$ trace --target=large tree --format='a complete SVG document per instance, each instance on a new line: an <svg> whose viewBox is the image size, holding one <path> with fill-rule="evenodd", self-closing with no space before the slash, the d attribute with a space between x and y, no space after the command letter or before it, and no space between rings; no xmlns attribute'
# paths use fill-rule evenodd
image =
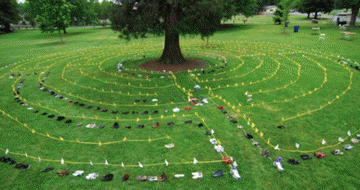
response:
<svg viewBox="0 0 360 190"><path fill-rule="evenodd" d="M111 14L111 10L112 8L113 2L105 0L100 3L97 1L95 2L94 7L94 11L96 14L97 19L102 20L103 22L103 26L107 27L106 26L107 19L109 19Z"/></svg>
<svg viewBox="0 0 360 190"><path fill-rule="evenodd" d="M171 64L179 64L186 62L181 52L179 41L179 35L193 34L196 35L200 34L203 37L207 37L213 34L219 27L221 20L226 16L229 18L235 14L235 7L232 0L117 0L113 8L113 13L111 19L113 29L120 32L120 37L129 40L133 37L145 37L145 33L151 33L159 35L165 34L165 44L162 55L159 60L160 63ZM247 7L243 7L243 9L239 9L239 13L242 10L246 10Z"/></svg>
<svg viewBox="0 0 360 190"><path fill-rule="evenodd" d="M0 0L0 25L4 25L4 31L7 33L11 32L10 25L12 23L13 23L17 22L20 18L18 14L19 10L18 9L18 5L16 1L17 0Z"/></svg>
<svg viewBox="0 0 360 190"><path fill-rule="evenodd" d="M335 7L338 8L347 8L345 9L351 8L352 13L351 15L350 26L355 27L356 23L356 18L359 12L360 6L360 0L335 0Z"/></svg>
<svg viewBox="0 0 360 190"><path fill-rule="evenodd" d="M290 10L297 6L300 1L301 0L281 0L281 1L277 10L280 17L281 21L283 21L284 25L284 33L286 33L286 29L288 20L289 18ZM276 13L275 11L274 15Z"/></svg>
<svg viewBox="0 0 360 190"><path fill-rule="evenodd" d="M334 8L334 0L301 0L297 7L300 13L307 13L309 18L310 13L315 12L314 19L317 19L318 13L319 12L323 12L327 13L332 11Z"/></svg>
<svg viewBox="0 0 360 190"><path fill-rule="evenodd" d="M71 5L70 5L64 0L39 0L42 4L43 5L39 8L42 12L42 14L38 15L37 18L36 18L39 24L39 28L40 28L42 32L49 32L51 33L55 31L59 31L60 38L62 44L61 30L63 30L69 26L71 21L70 14L71 10Z"/></svg>

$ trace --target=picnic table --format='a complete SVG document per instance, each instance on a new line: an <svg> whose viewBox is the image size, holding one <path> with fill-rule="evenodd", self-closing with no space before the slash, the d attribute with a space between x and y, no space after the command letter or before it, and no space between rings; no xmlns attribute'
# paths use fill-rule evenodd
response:
<svg viewBox="0 0 360 190"><path fill-rule="evenodd" d="M354 35L356 35L356 33L344 31L342 32L340 32L344 34L344 39L347 40L352 40Z"/></svg>

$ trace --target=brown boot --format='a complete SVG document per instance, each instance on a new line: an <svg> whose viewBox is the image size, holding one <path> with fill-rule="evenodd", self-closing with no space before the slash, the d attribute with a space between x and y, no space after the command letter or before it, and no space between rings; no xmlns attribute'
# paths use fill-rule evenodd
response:
<svg viewBox="0 0 360 190"><path fill-rule="evenodd" d="M157 122L151 127L156 128L160 127L159 126L159 122Z"/></svg>
<svg viewBox="0 0 360 190"><path fill-rule="evenodd" d="M158 181L161 182L165 181L167 178L167 176L165 172L164 174L158 177Z"/></svg>
<svg viewBox="0 0 360 190"><path fill-rule="evenodd" d="M69 175L69 168L67 168L65 172L57 171L59 172L57 172L59 176Z"/></svg>

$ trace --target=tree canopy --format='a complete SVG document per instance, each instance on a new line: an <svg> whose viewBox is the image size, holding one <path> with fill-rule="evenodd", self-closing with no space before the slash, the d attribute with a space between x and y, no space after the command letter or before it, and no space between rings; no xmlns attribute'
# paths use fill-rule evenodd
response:
<svg viewBox="0 0 360 190"><path fill-rule="evenodd" d="M57 30L59 31L63 30L69 26L71 21L70 15L71 9L71 5L69 4L64 0L39 0L42 4L43 5L39 8L42 12L42 14L38 15L36 18L39 24L39 28L40 28L42 32L53 32ZM62 42L61 33L60 35L61 42Z"/></svg>
<svg viewBox="0 0 360 190"><path fill-rule="evenodd" d="M319 12L323 12L327 13L332 11L334 8L334 0L301 0L297 7L299 11L300 12L304 13L308 13L308 15L313 12L315 12L315 14L314 18L317 19L317 13Z"/></svg>
<svg viewBox="0 0 360 190"><path fill-rule="evenodd" d="M349 25L354 27L356 23L356 18L359 12L360 6L360 0L335 0L335 7L338 8L351 8L352 12L350 23L351 24Z"/></svg>
<svg viewBox="0 0 360 190"><path fill-rule="evenodd" d="M5 32L11 32L10 28L10 24L13 23L17 22L20 18L18 14L19 10L18 9L18 5L16 1L17 0L0 0L0 25L4 25L5 27Z"/></svg>

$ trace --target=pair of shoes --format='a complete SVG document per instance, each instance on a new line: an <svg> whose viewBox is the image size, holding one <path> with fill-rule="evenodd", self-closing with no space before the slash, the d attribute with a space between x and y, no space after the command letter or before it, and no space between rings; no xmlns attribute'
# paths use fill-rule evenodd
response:
<svg viewBox="0 0 360 190"><path fill-rule="evenodd" d="M99 125L97 128L101 129L105 127L104 125Z"/></svg>
<svg viewBox="0 0 360 190"><path fill-rule="evenodd" d="M218 146L214 146L214 148L218 153L219 151L219 153L224 151L224 147L220 145L216 145Z"/></svg>
<svg viewBox="0 0 360 190"><path fill-rule="evenodd" d="M112 111L113 115L114 114L118 113L118 111Z"/></svg>
<svg viewBox="0 0 360 190"><path fill-rule="evenodd" d="M289 159L288 162L289 164L296 165L300 164L300 161L299 161L295 159Z"/></svg>
<svg viewBox="0 0 360 190"><path fill-rule="evenodd" d="M210 131L206 131L205 134L206 135L211 135L211 132Z"/></svg>
<svg viewBox="0 0 360 190"><path fill-rule="evenodd" d="M125 174L122 178L122 181L125 181L129 179L129 174Z"/></svg>
<svg viewBox="0 0 360 190"><path fill-rule="evenodd" d="M283 172L284 170L281 163L282 159L281 157L278 157L274 163L273 162L274 166L276 166L279 171Z"/></svg>
<svg viewBox="0 0 360 190"><path fill-rule="evenodd" d="M53 167L49 167L47 168L40 171L42 172L47 172L54 169Z"/></svg>
<svg viewBox="0 0 360 190"><path fill-rule="evenodd" d="M170 144L165 145L165 148L174 148L174 144L172 143Z"/></svg>
<svg viewBox="0 0 360 190"><path fill-rule="evenodd" d="M165 172L164 174L158 177L158 181L161 182L165 181L167 178L167 176Z"/></svg>
<svg viewBox="0 0 360 190"><path fill-rule="evenodd" d="M198 123L198 127L202 127L203 125L203 123Z"/></svg>
<svg viewBox="0 0 360 190"><path fill-rule="evenodd" d="M137 111L133 111L132 114L138 114L138 112Z"/></svg>
<svg viewBox="0 0 360 190"><path fill-rule="evenodd" d="M118 121L117 123L116 121L112 127L114 129L118 129L119 127Z"/></svg>
<svg viewBox="0 0 360 190"><path fill-rule="evenodd" d="M300 157L304 160L311 159L313 158L309 155L301 155Z"/></svg>
<svg viewBox="0 0 360 190"><path fill-rule="evenodd" d="M175 124L173 122L169 122L168 124L167 122L167 126L171 126Z"/></svg>
<svg viewBox="0 0 360 190"><path fill-rule="evenodd" d="M81 123L77 123L77 126L81 126L83 124Z"/></svg>
<svg viewBox="0 0 360 190"><path fill-rule="evenodd" d="M104 176L103 176L102 180L105 181L111 181L113 179L114 175L112 174L108 174Z"/></svg>
<svg viewBox="0 0 360 190"><path fill-rule="evenodd" d="M48 115L46 114L48 113L44 112L40 115Z"/></svg>
<svg viewBox="0 0 360 190"><path fill-rule="evenodd" d="M148 102L150 102L146 99L143 100L144 103Z"/></svg>
<svg viewBox="0 0 360 190"><path fill-rule="evenodd" d="M68 119L70 120L66 120L65 123L72 123L72 120Z"/></svg>
<svg viewBox="0 0 360 190"><path fill-rule="evenodd" d="M96 107L96 108L93 109L95 110L101 110L101 108L100 107Z"/></svg>
<svg viewBox="0 0 360 190"><path fill-rule="evenodd" d="M20 169L25 167L26 165L22 163L16 163L18 164L14 164L13 167L17 169ZM9 158L8 157L8 159L9 159ZM10 159L11 159L11 158L10 157Z"/></svg>
<svg viewBox="0 0 360 190"><path fill-rule="evenodd" d="M314 155L318 158L326 158L326 154L322 152L317 152L319 153L314 153Z"/></svg>
<svg viewBox="0 0 360 190"><path fill-rule="evenodd" d="M67 168L65 172L57 171L59 172L57 172L59 176L69 175L69 168Z"/></svg>
<svg viewBox="0 0 360 190"><path fill-rule="evenodd" d="M82 103L78 105L82 107L86 105Z"/></svg>
<svg viewBox="0 0 360 190"><path fill-rule="evenodd" d="M153 114L157 114L159 112L156 110L151 113Z"/></svg>
<svg viewBox="0 0 360 190"><path fill-rule="evenodd" d="M223 109L223 106L217 106L218 109Z"/></svg>
<svg viewBox="0 0 360 190"><path fill-rule="evenodd" d="M60 121L65 119L65 117L63 116L58 116L57 121ZM45 113L45 115L46 115L46 114Z"/></svg>
<svg viewBox="0 0 360 190"><path fill-rule="evenodd" d="M285 126L278 126L279 129L285 129Z"/></svg>
<svg viewBox="0 0 360 190"><path fill-rule="evenodd" d="M186 107L185 110L186 111L190 110L192 108L190 107Z"/></svg>
<svg viewBox="0 0 360 190"><path fill-rule="evenodd" d="M217 178L223 176L223 171L222 170L218 170L214 172L212 172L214 178Z"/></svg>
<svg viewBox="0 0 360 190"><path fill-rule="evenodd" d="M232 167L230 171L232 175L234 178L239 180L240 178L241 180L241 176L239 174L238 170L236 166Z"/></svg>
<svg viewBox="0 0 360 190"><path fill-rule="evenodd" d="M335 155L343 155L343 152L340 151L340 149L334 149L336 150L332 150L332 153Z"/></svg>
<svg viewBox="0 0 360 190"><path fill-rule="evenodd" d="M146 180L151 181L158 181L158 177L156 176L148 176L148 179Z"/></svg>
<svg viewBox="0 0 360 190"><path fill-rule="evenodd" d="M192 173L193 177L191 178L195 179L199 179L203 177L203 174L200 172L194 172Z"/></svg>
<svg viewBox="0 0 360 190"><path fill-rule="evenodd" d="M270 151L266 149L264 149L259 152L262 154L266 159L266 157L270 157Z"/></svg>
<svg viewBox="0 0 360 190"><path fill-rule="evenodd" d="M358 143L359 141L359 140L354 138L350 140L352 141L351 142L354 144Z"/></svg>
<svg viewBox="0 0 360 190"><path fill-rule="evenodd" d="M138 176L135 178L139 181L145 181L149 178L147 176L143 175L139 176Z"/></svg>
<svg viewBox="0 0 360 190"><path fill-rule="evenodd" d="M159 122L157 122L151 127L156 128L160 127L159 126Z"/></svg>
<svg viewBox="0 0 360 190"><path fill-rule="evenodd" d="M54 115L48 115L48 118L52 118L56 116Z"/></svg>
<svg viewBox="0 0 360 190"><path fill-rule="evenodd" d="M222 110L222 113L226 114L228 112L226 110Z"/></svg>
<svg viewBox="0 0 360 190"><path fill-rule="evenodd" d="M354 147L350 145L346 145L342 148L346 150L350 150Z"/></svg>
<svg viewBox="0 0 360 190"><path fill-rule="evenodd" d="M250 134L248 133L246 133L244 134L246 138L251 139L254 137Z"/></svg>
<svg viewBox="0 0 360 190"><path fill-rule="evenodd" d="M223 163L226 164L231 164L231 159L228 157L222 157Z"/></svg>
<svg viewBox="0 0 360 190"><path fill-rule="evenodd" d="M92 180L96 179L99 175L96 173L90 173L90 175L89 173L87 177L86 175L86 179L91 180Z"/></svg>
<svg viewBox="0 0 360 190"><path fill-rule="evenodd" d="M107 109L103 109L103 110L100 111L102 112L107 112L108 110Z"/></svg>
<svg viewBox="0 0 360 190"><path fill-rule="evenodd" d="M97 126L95 125L97 124L94 123L86 125L86 128L93 128Z"/></svg>
<svg viewBox="0 0 360 190"><path fill-rule="evenodd" d="M149 111L145 111L141 113L144 115L149 113L147 112Z"/></svg>
<svg viewBox="0 0 360 190"><path fill-rule="evenodd" d="M192 120L187 120L189 121L185 121L185 124L191 124L192 122Z"/></svg>
<svg viewBox="0 0 360 190"><path fill-rule="evenodd" d="M131 129L131 126L125 126L124 129Z"/></svg>
<svg viewBox="0 0 360 190"><path fill-rule="evenodd" d="M138 125L137 128L144 128L144 125Z"/></svg>
<svg viewBox="0 0 360 190"><path fill-rule="evenodd" d="M75 178L77 176L81 176L85 173L83 172L85 171L77 170L72 174Z"/></svg>
<svg viewBox="0 0 360 190"><path fill-rule="evenodd" d="M89 106L85 109L91 109L92 107L93 106Z"/></svg>
<svg viewBox="0 0 360 190"><path fill-rule="evenodd" d="M253 145L260 148L261 147L260 143L256 142L253 142L252 145Z"/></svg>
<svg viewBox="0 0 360 190"><path fill-rule="evenodd" d="M128 112L122 112L122 114L126 115L130 113Z"/></svg>
<svg viewBox="0 0 360 190"><path fill-rule="evenodd" d="M217 140L215 138L211 138L213 139L210 139L211 144L217 144Z"/></svg>
<svg viewBox="0 0 360 190"><path fill-rule="evenodd" d="M231 123L238 123L237 120L233 119L229 121L233 122Z"/></svg>

